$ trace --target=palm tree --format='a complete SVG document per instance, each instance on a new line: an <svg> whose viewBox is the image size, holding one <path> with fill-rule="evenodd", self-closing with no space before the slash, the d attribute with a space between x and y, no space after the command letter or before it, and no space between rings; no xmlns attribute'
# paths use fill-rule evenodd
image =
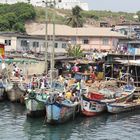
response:
<svg viewBox="0 0 140 140"><path fill-rule="evenodd" d="M72 11L71 15L67 18L66 19L66 23L67 25L71 25L73 27L83 27L83 21L84 23L83 18L81 14L82 9L78 6L75 6L72 10Z"/></svg>
<svg viewBox="0 0 140 140"><path fill-rule="evenodd" d="M68 56L70 56L74 57L79 58L83 56L83 50L81 49L81 45L78 44L72 45L69 44L67 49L66 50L68 54Z"/></svg>

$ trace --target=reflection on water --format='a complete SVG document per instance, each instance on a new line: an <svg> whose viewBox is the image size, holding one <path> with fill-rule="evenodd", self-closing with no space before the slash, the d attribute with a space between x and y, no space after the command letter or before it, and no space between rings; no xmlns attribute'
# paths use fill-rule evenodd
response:
<svg viewBox="0 0 140 140"><path fill-rule="evenodd" d="M78 117L74 120L62 125L48 125L44 124L44 118L36 119L26 118L26 112L25 107L18 104L14 104L7 102L5 103L0 103L0 139L5 140L9 140L7 139L13 140L17 139L24 140L76 140L74 139L81 140L138 140L140 136L140 132L139 134L140 129L139 125L140 121L140 111L133 112L120 114L116 115L111 115L106 113L96 117L88 118L82 116Z"/></svg>

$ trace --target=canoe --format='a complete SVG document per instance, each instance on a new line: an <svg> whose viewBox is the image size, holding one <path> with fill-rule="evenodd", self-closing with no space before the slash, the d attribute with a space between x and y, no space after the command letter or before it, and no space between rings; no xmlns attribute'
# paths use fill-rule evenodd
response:
<svg viewBox="0 0 140 140"><path fill-rule="evenodd" d="M80 106L79 102L73 102L69 100L65 99L54 99L51 97L49 97L46 104L46 118L47 118L46 122L50 124L61 124L66 122L75 117L75 115L79 112L79 108Z"/></svg>
<svg viewBox="0 0 140 140"><path fill-rule="evenodd" d="M32 117L38 117L45 116L46 112L45 109L45 103L47 99L47 97L48 95L44 93L40 93L33 91L32 91L26 95L25 99L25 103L27 111L27 116Z"/></svg>
<svg viewBox="0 0 140 140"><path fill-rule="evenodd" d="M126 100L127 99L132 98L134 92L136 88L134 87L129 88L126 86L122 86L124 87L121 87L117 89L117 87L114 91L107 89L109 90L104 89L104 93L102 88L102 91L94 92L93 93L91 92L83 95L81 99L81 110L82 114L84 114L86 116L94 116L99 114L105 111L107 111L107 104L112 103L117 101L118 102L122 102ZM106 91L108 92L105 92Z"/></svg>
<svg viewBox="0 0 140 140"><path fill-rule="evenodd" d="M17 83L11 83L6 87L6 91L8 99L12 102L16 102L20 101L20 99L25 93L25 89L23 88L24 87Z"/></svg>
<svg viewBox="0 0 140 140"><path fill-rule="evenodd" d="M138 109L140 109L140 99L136 99L138 100L127 101L119 103L115 102L116 103L107 104L107 111L110 113L114 113L115 114L123 112L126 112Z"/></svg>

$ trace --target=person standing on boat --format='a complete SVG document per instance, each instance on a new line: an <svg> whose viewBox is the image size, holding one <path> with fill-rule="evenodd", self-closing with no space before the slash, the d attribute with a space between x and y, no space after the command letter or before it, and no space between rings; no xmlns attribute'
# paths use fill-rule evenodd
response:
<svg viewBox="0 0 140 140"><path fill-rule="evenodd" d="M90 77L92 81L92 84L95 80L95 76L96 78L94 71L90 74Z"/></svg>
<svg viewBox="0 0 140 140"><path fill-rule="evenodd" d="M80 95L81 85L80 81L79 79L76 83L76 93L75 93L78 97L82 96Z"/></svg>
<svg viewBox="0 0 140 140"><path fill-rule="evenodd" d="M19 70L18 66L14 65L15 75L17 78L19 75Z"/></svg>
<svg viewBox="0 0 140 140"><path fill-rule="evenodd" d="M72 90L68 90L65 94L65 98L69 100L71 99L72 95Z"/></svg>
<svg viewBox="0 0 140 140"><path fill-rule="evenodd" d="M6 69L6 66L4 60L2 60L2 71Z"/></svg>
<svg viewBox="0 0 140 140"><path fill-rule="evenodd" d="M68 80L66 78L64 81L64 92L66 92L68 85Z"/></svg>

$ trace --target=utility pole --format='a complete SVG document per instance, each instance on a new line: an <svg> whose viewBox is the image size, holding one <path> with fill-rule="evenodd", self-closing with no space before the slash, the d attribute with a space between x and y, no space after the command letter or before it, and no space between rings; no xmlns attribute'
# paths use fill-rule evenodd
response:
<svg viewBox="0 0 140 140"><path fill-rule="evenodd" d="M52 6L55 7L55 0L46 0L45 2L43 1L45 4L45 70L44 70L47 75L48 71L48 9L47 11L48 5L50 6L54 5ZM51 57L51 74L54 68L54 53L55 39L55 23L54 25L55 19L55 14L53 17L53 43L51 44L53 44L52 48Z"/></svg>
<svg viewBox="0 0 140 140"><path fill-rule="evenodd" d="M54 59L55 49L55 12L54 10L53 17L53 37L51 51L51 86L53 81L54 75L54 67L55 63ZM55 10L55 0L53 2L53 7Z"/></svg>
<svg viewBox="0 0 140 140"><path fill-rule="evenodd" d="M48 18L48 13L47 8L48 2L49 1L45 0L45 2L43 1L45 4L45 67L44 71L47 75L48 71L48 28L47 30L48 26L48 20L47 22Z"/></svg>

